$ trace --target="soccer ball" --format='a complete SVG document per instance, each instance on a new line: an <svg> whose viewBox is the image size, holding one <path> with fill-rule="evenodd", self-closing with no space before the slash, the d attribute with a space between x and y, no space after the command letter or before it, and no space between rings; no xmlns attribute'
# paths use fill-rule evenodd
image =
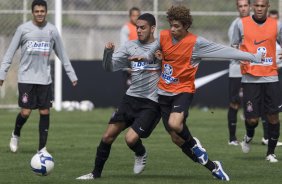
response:
<svg viewBox="0 0 282 184"><path fill-rule="evenodd" d="M53 170L54 166L54 161L52 156L45 150L44 150L35 154L32 158L30 164L32 170L36 175L43 176L47 176Z"/></svg>

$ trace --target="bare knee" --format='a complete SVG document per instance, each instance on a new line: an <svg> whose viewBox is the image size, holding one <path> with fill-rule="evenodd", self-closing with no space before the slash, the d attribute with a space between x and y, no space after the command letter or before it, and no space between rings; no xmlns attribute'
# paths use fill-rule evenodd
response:
<svg viewBox="0 0 282 184"><path fill-rule="evenodd" d="M48 115L50 112L50 110L48 109L40 109L39 112L41 115Z"/></svg>
<svg viewBox="0 0 282 184"><path fill-rule="evenodd" d="M230 107L235 110L238 110L240 106L238 103L230 103Z"/></svg>
<svg viewBox="0 0 282 184"><path fill-rule="evenodd" d="M279 115L277 114L268 114L267 117L270 124L277 124L279 121Z"/></svg>
<svg viewBox="0 0 282 184"><path fill-rule="evenodd" d="M32 111L31 109L21 109L21 112L20 113L23 118L28 118L30 115Z"/></svg>
<svg viewBox="0 0 282 184"><path fill-rule="evenodd" d="M103 136L102 139L103 142L107 144L112 144L116 138L117 137L113 135L106 132Z"/></svg>
<svg viewBox="0 0 282 184"><path fill-rule="evenodd" d="M248 124L250 125L254 125L254 126L258 124L259 118L249 118L251 119L247 119Z"/></svg>
<svg viewBox="0 0 282 184"><path fill-rule="evenodd" d="M125 136L125 140L128 146L134 146L135 144L139 139L140 138L138 134L131 128L130 128L128 132L127 132Z"/></svg>

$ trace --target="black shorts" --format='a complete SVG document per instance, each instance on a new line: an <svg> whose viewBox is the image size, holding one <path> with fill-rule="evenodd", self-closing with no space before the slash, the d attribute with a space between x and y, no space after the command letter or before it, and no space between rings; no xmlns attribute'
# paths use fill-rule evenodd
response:
<svg viewBox="0 0 282 184"><path fill-rule="evenodd" d="M279 82L273 82L271 83L242 83L244 93L243 98L243 105L245 117L248 119L252 118L256 118L261 116L261 114L275 114L279 112L280 100Z"/></svg>
<svg viewBox="0 0 282 184"><path fill-rule="evenodd" d="M140 138L145 138L149 137L153 130L155 128L159 121L161 117L160 113L160 109L158 103L148 99L129 96L125 95L121 103L111 119L109 123L109 124L120 123L126 123L126 128L130 127L138 134Z"/></svg>
<svg viewBox="0 0 282 184"><path fill-rule="evenodd" d="M29 109L49 109L51 106L52 108L53 96L52 84L46 85L32 84L18 83L18 87L19 93L18 103L19 107Z"/></svg>
<svg viewBox="0 0 282 184"><path fill-rule="evenodd" d="M184 112L184 118L183 123L185 123L189 113L189 108L191 104L193 97L194 94L190 93L180 93L180 94L173 96L169 96L159 95L159 101L163 123L167 131L171 131L170 130L168 123L169 118L170 114L174 112L178 112L179 113Z"/></svg>
<svg viewBox="0 0 282 184"><path fill-rule="evenodd" d="M241 78L229 78L229 103L232 103L241 104L242 99L243 95L242 85L241 82Z"/></svg>

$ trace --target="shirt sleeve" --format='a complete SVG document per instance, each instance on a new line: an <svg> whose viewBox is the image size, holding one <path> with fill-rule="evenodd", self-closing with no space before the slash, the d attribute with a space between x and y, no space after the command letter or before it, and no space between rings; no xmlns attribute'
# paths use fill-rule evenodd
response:
<svg viewBox="0 0 282 184"><path fill-rule="evenodd" d="M232 35L231 42L231 46L235 48L239 48L239 46L242 42L243 28L242 20L240 18L239 21L238 19L234 25L233 33Z"/></svg>
<svg viewBox="0 0 282 184"><path fill-rule="evenodd" d="M243 60L247 60L253 62L258 62L260 58L261 57L250 53L241 51L237 49L212 42L209 41L201 37L198 37L195 45L194 50L192 55L193 59L196 58L197 60L212 59L216 58L221 59L226 59Z"/></svg>
<svg viewBox="0 0 282 184"><path fill-rule="evenodd" d="M56 28L55 28L53 32L54 46L53 50L54 48L55 53L58 57L62 63L65 70L69 78L72 82L78 80L74 70L67 55L65 50L60 36Z"/></svg>
<svg viewBox="0 0 282 184"><path fill-rule="evenodd" d="M277 25L278 28L277 41L282 48L282 25L278 20L278 27Z"/></svg>
<svg viewBox="0 0 282 184"><path fill-rule="evenodd" d="M8 49L5 54L3 60L1 64L0 71L0 80L5 80L7 73L11 65L13 58L13 57L15 53L19 47L21 42L22 31L21 27L18 27L16 31L8 48Z"/></svg>
<svg viewBox="0 0 282 184"><path fill-rule="evenodd" d="M125 25L121 28L120 35L120 44L121 46L125 44L128 40L129 30L127 25Z"/></svg>
<svg viewBox="0 0 282 184"><path fill-rule="evenodd" d="M131 68L130 63L128 60L129 55L127 51L126 44L122 46L115 52L111 49L104 48L104 54L102 62L103 68L107 71L111 71L111 72L128 69L129 68Z"/></svg>

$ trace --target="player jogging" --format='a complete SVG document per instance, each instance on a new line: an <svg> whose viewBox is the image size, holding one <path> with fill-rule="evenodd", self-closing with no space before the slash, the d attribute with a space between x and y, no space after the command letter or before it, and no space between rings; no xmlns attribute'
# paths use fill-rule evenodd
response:
<svg viewBox="0 0 282 184"><path fill-rule="evenodd" d="M32 10L33 20L19 26L3 59L0 70L0 86L2 85L6 77L9 68L12 62L12 59L16 51L20 46L21 50L21 55L20 64L18 72L18 86L19 94L18 103L21 108L21 110L16 119L15 126L10 142L10 150L13 152L17 152L19 145L19 141L21 130L31 113L33 109L39 109L40 118L39 123L39 146L38 150L46 149L46 145L50 120L49 121L50 113L49 109L52 105L53 97L51 84L52 82L51 77L50 56L53 49L62 62L68 76L72 82L74 87L77 83L77 77L64 50L62 41L58 32L55 26L45 20L47 13L47 3L43 0L34 0L31 6Z"/></svg>

